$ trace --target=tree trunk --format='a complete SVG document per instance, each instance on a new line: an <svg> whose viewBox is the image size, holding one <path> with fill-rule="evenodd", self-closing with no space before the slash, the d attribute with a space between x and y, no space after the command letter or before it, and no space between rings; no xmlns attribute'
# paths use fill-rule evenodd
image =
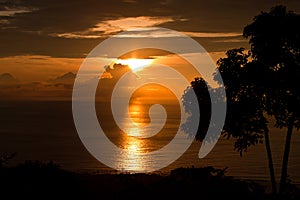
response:
<svg viewBox="0 0 300 200"><path fill-rule="evenodd" d="M281 194L283 194L286 188L287 180L288 160L289 156L290 148L291 139L294 125L294 116L291 116L289 120L289 121L286 138L285 145L284 153L282 163L282 167L280 183L279 192Z"/></svg>
<svg viewBox="0 0 300 200"><path fill-rule="evenodd" d="M272 192L274 195L277 194L277 186L275 176L274 170L273 161L271 150L269 138L269 132L267 129L265 132L265 145L267 153L268 161L269 170L270 174L272 188Z"/></svg>

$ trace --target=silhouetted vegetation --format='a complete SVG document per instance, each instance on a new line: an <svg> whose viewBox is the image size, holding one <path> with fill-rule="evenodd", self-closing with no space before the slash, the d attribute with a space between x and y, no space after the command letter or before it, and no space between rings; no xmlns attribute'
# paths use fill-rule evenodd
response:
<svg viewBox="0 0 300 200"><path fill-rule="evenodd" d="M276 127L280 128L287 128L287 132L283 159L281 176L279 192L282 194L286 192L287 188L287 170L291 139L293 128L299 129L300 125L299 121L300 117L300 90L299 86L300 64L300 30L298 26L300 22L300 16L291 11L287 11L284 6L276 6L268 13L263 12L254 18L254 22L246 26L244 30L244 36L250 39L252 62L257 65L255 73L259 73L263 72L263 77L260 78L257 84L263 96L264 109L267 113L275 118L276 122Z"/></svg>
<svg viewBox="0 0 300 200"><path fill-rule="evenodd" d="M296 14L291 11L287 11L284 6L275 6L268 12L262 12L254 18L252 23L248 25L244 28L243 36L249 39L250 49L247 53L244 48L227 50L225 58L222 58L217 61L218 69L222 76L227 98L227 114L222 136L229 138L235 138L234 148L241 154L248 149L249 146L264 142L266 147L273 193L277 195L277 185L274 171L272 155L269 139L269 130L267 116L272 116L275 120L275 127L282 129L287 128L279 192L280 197L286 197L291 195L293 190L289 183L287 170L289 153L293 128L300 129L300 90L299 86L300 64L300 30L297 25L300 24L300 15ZM201 95L208 94L209 87L203 87L204 81L200 78L196 78L192 83L192 87L198 95L199 103L203 103ZM197 138L203 138L202 125L200 124L200 128L197 133ZM183 98L184 99L191 88L188 88ZM186 108L190 108L187 104Z"/></svg>
<svg viewBox="0 0 300 200"><path fill-rule="evenodd" d="M197 130L190 130L195 126L191 126L189 122L195 121L197 120L191 119L194 117L193 112L195 112L194 109L194 104L197 102L192 102L190 96L191 95L193 95L193 91L189 88L187 88L183 96L182 100L185 107L185 111L189 114L188 121L188 122L183 124L182 126L182 130L187 133L192 135L190 137L194 137L196 132L196 139L202 141L206 135L210 121L211 115L211 99L208 90L211 90L210 86L206 84L205 80L197 77L191 83L191 87L194 91L196 95L198 103L199 103L200 117L199 125Z"/></svg>
<svg viewBox="0 0 300 200"><path fill-rule="evenodd" d="M271 199L270 195L265 193L264 187L256 183L245 181L235 179L226 175L226 169L216 169L212 167L196 168L179 168L171 171L170 174L164 175L155 173L151 174L147 174L141 173L137 174L125 173L103 174L76 173L63 170L56 163L49 162L28 161L14 167L5 167L0 169L0 179L1 197L5 197L5 199L70 199L72 198L81 199L156 199L162 197L170 199L191 199L196 195L202 199L215 199L220 197L234 199ZM299 193L295 192L295 198L299 197Z"/></svg>

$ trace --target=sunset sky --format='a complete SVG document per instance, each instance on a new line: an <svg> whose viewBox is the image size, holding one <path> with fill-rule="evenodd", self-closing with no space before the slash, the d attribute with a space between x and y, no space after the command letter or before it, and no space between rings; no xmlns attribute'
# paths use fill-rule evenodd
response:
<svg viewBox="0 0 300 200"><path fill-rule="evenodd" d="M76 74L83 60L93 48L108 37L127 29L157 26L179 31L190 36L200 43L210 54L214 61L223 56L225 51L231 48L240 47L248 48L248 43L242 36L243 27L252 21L253 17L263 11L268 11L273 5L284 4L288 9L296 12L300 12L300 2L296 0L283 1L261 0L246 1L234 0L218 0L206 1L192 0L188 1L174 0L160 0L156 1L142 0L76 0L72 1L52 0L0 0L0 75L0 83L5 81L4 73L10 73L17 82L30 88L37 85L40 89L48 84L48 89L52 87L53 80L72 79L72 73L67 76L62 76L69 72Z"/></svg>

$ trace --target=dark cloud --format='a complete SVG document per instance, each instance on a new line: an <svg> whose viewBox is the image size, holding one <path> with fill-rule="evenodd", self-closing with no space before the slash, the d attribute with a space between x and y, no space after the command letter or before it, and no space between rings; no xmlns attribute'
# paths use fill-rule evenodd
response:
<svg viewBox="0 0 300 200"><path fill-rule="evenodd" d="M14 76L9 73L2 73L4 74L0 74L0 84L14 84L18 83L18 81Z"/></svg>
<svg viewBox="0 0 300 200"><path fill-rule="evenodd" d="M50 83L55 83L62 84L69 83L73 84L75 80L76 76L77 75L72 72L67 72L69 73L66 73L53 79L49 80Z"/></svg>
<svg viewBox="0 0 300 200"><path fill-rule="evenodd" d="M102 40L96 39L73 39L58 38L52 37L45 35L36 35L32 33L16 32L8 30L3 30L5 31L0 31L1 44L0 45L0 56L3 57L21 55L43 55L55 57L84 57L84 53L87 53Z"/></svg>
<svg viewBox="0 0 300 200"><path fill-rule="evenodd" d="M0 57L31 54L46 55L57 57L82 57L103 40L103 38L97 39L60 38L56 37L58 34L83 32L102 22L118 19L124 17L134 17L145 16L161 18L166 17L170 17L175 20L160 24L160 26L184 32L242 32L244 26L251 22L253 17L263 11L267 11L273 6L277 4L285 4L289 10L300 11L300 1L294 0L285 1L263 0L242 1L238 0L213 0L209 1L193 0L188 1L180 0L162 0L158 1L140 0L75 0L71 1L61 0L32 0L20 1L22 0L10 1L0 1L0 26ZM218 42L217 44L213 38L207 39L198 39L205 48L210 51L224 50L228 47L242 44L244 46L247 42ZM3 12L8 10L12 11L10 15L4 15ZM105 30L101 30L96 33L101 35Z"/></svg>

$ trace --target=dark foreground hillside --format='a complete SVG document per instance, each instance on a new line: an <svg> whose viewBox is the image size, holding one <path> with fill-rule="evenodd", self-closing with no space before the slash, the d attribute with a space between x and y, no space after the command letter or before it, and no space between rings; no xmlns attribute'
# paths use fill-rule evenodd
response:
<svg viewBox="0 0 300 200"><path fill-rule="evenodd" d="M279 196L275 198L265 192L264 187L256 183L237 180L224 174L224 170L216 169L212 167L198 168L179 168L171 171L169 175L153 174L134 174L126 173L104 174L88 174L65 171L52 162L46 163L29 161L14 167L0 167L0 199L85 199L158 199L191 199L197 197L197 199L215 199L219 198L232 200L239 199L253 199L257 200L262 199L279 199ZM300 195L299 190L292 188L290 194L280 199L299 199Z"/></svg>

